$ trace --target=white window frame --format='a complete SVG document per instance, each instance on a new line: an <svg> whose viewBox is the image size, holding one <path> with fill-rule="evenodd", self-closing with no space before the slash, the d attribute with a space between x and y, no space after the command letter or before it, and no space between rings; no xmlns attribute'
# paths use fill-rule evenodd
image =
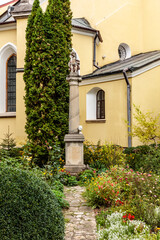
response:
<svg viewBox="0 0 160 240"><path fill-rule="evenodd" d="M12 115L12 116L16 114L14 113L7 113L6 110L7 106L6 108L6 76L7 68L6 70L7 65L6 63L10 56L14 54L17 55L17 49L15 45L9 42L10 43L5 44L0 50L0 118L2 115L2 117L6 115L7 116Z"/></svg>
<svg viewBox="0 0 160 240"><path fill-rule="evenodd" d="M97 119L97 93L99 90L103 90L105 94L105 91L102 89L98 87L95 87L93 88L87 93L86 98L86 120L99 120L101 119Z"/></svg>

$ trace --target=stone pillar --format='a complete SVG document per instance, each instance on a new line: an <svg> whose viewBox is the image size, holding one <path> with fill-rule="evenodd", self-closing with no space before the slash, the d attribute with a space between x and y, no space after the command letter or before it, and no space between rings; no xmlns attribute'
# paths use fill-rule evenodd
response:
<svg viewBox="0 0 160 240"><path fill-rule="evenodd" d="M79 62L76 57L76 53L72 51L71 55L71 59L69 64L70 70L70 74L67 79L69 83L70 89L69 112L69 134L66 134L64 139L65 143L65 154L66 162L65 166L64 166L66 170L71 172L71 174L75 174L81 171L86 168L85 167L83 157L83 146L84 138L83 134L79 130L79 82L82 80L80 75L78 74L79 70Z"/></svg>
<svg viewBox="0 0 160 240"><path fill-rule="evenodd" d="M69 108L69 134L78 133L79 121L79 82L81 81L81 77L79 76L75 77L69 76L67 79L68 83L69 81L70 91Z"/></svg>

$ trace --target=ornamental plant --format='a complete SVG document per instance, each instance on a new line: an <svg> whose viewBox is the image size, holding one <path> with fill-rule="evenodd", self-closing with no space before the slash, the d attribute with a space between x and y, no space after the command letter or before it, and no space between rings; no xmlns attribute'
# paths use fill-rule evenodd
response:
<svg viewBox="0 0 160 240"><path fill-rule="evenodd" d="M26 119L27 119L25 128L28 136L29 146L33 161L41 167L47 163L49 156L49 149L53 147L57 142L62 148L64 136L68 129L68 119L69 97L69 87L66 78L68 71L68 65L71 48L71 19L72 15L70 9L70 5L69 0L61 1L63 0L50 0L45 14L44 16L39 5L39 0L35 0L33 6L31 14L29 18L26 33L26 52L24 72L25 92Z"/></svg>
<svg viewBox="0 0 160 240"><path fill-rule="evenodd" d="M155 210L160 206L160 200L159 196L160 190L160 181L159 177L153 174L147 173L136 172L128 168L123 168L115 167L110 170L106 170L106 172L101 174L86 187L86 191L85 195L88 201L91 206L96 207L105 206L103 207L109 206L116 209L121 209L129 214L130 213L138 218L144 219L147 223L153 227L159 227L160 223L160 218L159 211Z"/></svg>
<svg viewBox="0 0 160 240"><path fill-rule="evenodd" d="M115 212L111 214L106 216L105 225L105 227L101 229L99 225L98 236L98 240L112 240L110 239L119 240L126 240L130 239L134 240L157 240L157 235L153 234L150 234L150 228L142 221L131 219L128 218L127 222L124 222L124 218L122 217L127 216L125 213L119 212ZM134 217L132 216L131 216L132 218Z"/></svg>
<svg viewBox="0 0 160 240"><path fill-rule="evenodd" d="M135 112L134 117L135 121L136 119L136 124L132 126L132 131L131 135L139 138L140 141L144 144L149 144L154 143L157 147L157 145L160 141L160 124L159 126L160 118L160 112L158 115L154 116L153 112L147 112L145 113L140 110L140 107L134 105Z"/></svg>
<svg viewBox="0 0 160 240"><path fill-rule="evenodd" d="M84 145L84 158L85 164L89 164L90 167L98 169L110 168L114 166L114 165L118 165L121 166L125 164L125 155L123 152L123 148L119 146L111 144L105 144L101 145L99 140L96 146L91 143L87 141L86 141Z"/></svg>
<svg viewBox="0 0 160 240"><path fill-rule="evenodd" d="M35 177L31 172L11 167L1 166L0 171L0 227L0 233L1 239L9 240L13 239L26 240L35 240L39 239L44 240L54 240L52 239L60 240L64 240L64 221L62 212L57 200L54 194L49 186L39 178Z"/></svg>

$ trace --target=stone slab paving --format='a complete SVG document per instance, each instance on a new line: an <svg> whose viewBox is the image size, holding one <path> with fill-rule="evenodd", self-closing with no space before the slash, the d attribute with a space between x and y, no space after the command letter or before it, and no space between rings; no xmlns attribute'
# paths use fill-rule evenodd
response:
<svg viewBox="0 0 160 240"><path fill-rule="evenodd" d="M70 204L70 208L66 210L64 210L64 217L66 222L65 227L65 240L96 240L96 224L94 210L87 206L85 199L82 197L82 193L85 189L85 188L78 186L74 187L65 187L64 189L64 193L66 197L66 199L69 203Z"/></svg>

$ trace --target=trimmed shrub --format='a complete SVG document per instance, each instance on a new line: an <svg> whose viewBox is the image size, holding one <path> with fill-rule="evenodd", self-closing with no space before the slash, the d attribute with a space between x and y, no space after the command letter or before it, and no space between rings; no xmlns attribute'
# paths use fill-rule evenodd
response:
<svg viewBox="0 0 160 240"><path fill-rule="evenodd" d="M60 207L54 194L48 185L40 179L36 177L31 173L23 170L10 167L6 167L2 166L0 170L0 233L1 239L6 240L56 240L64 240L64 221L62 213Z"/></svg>

